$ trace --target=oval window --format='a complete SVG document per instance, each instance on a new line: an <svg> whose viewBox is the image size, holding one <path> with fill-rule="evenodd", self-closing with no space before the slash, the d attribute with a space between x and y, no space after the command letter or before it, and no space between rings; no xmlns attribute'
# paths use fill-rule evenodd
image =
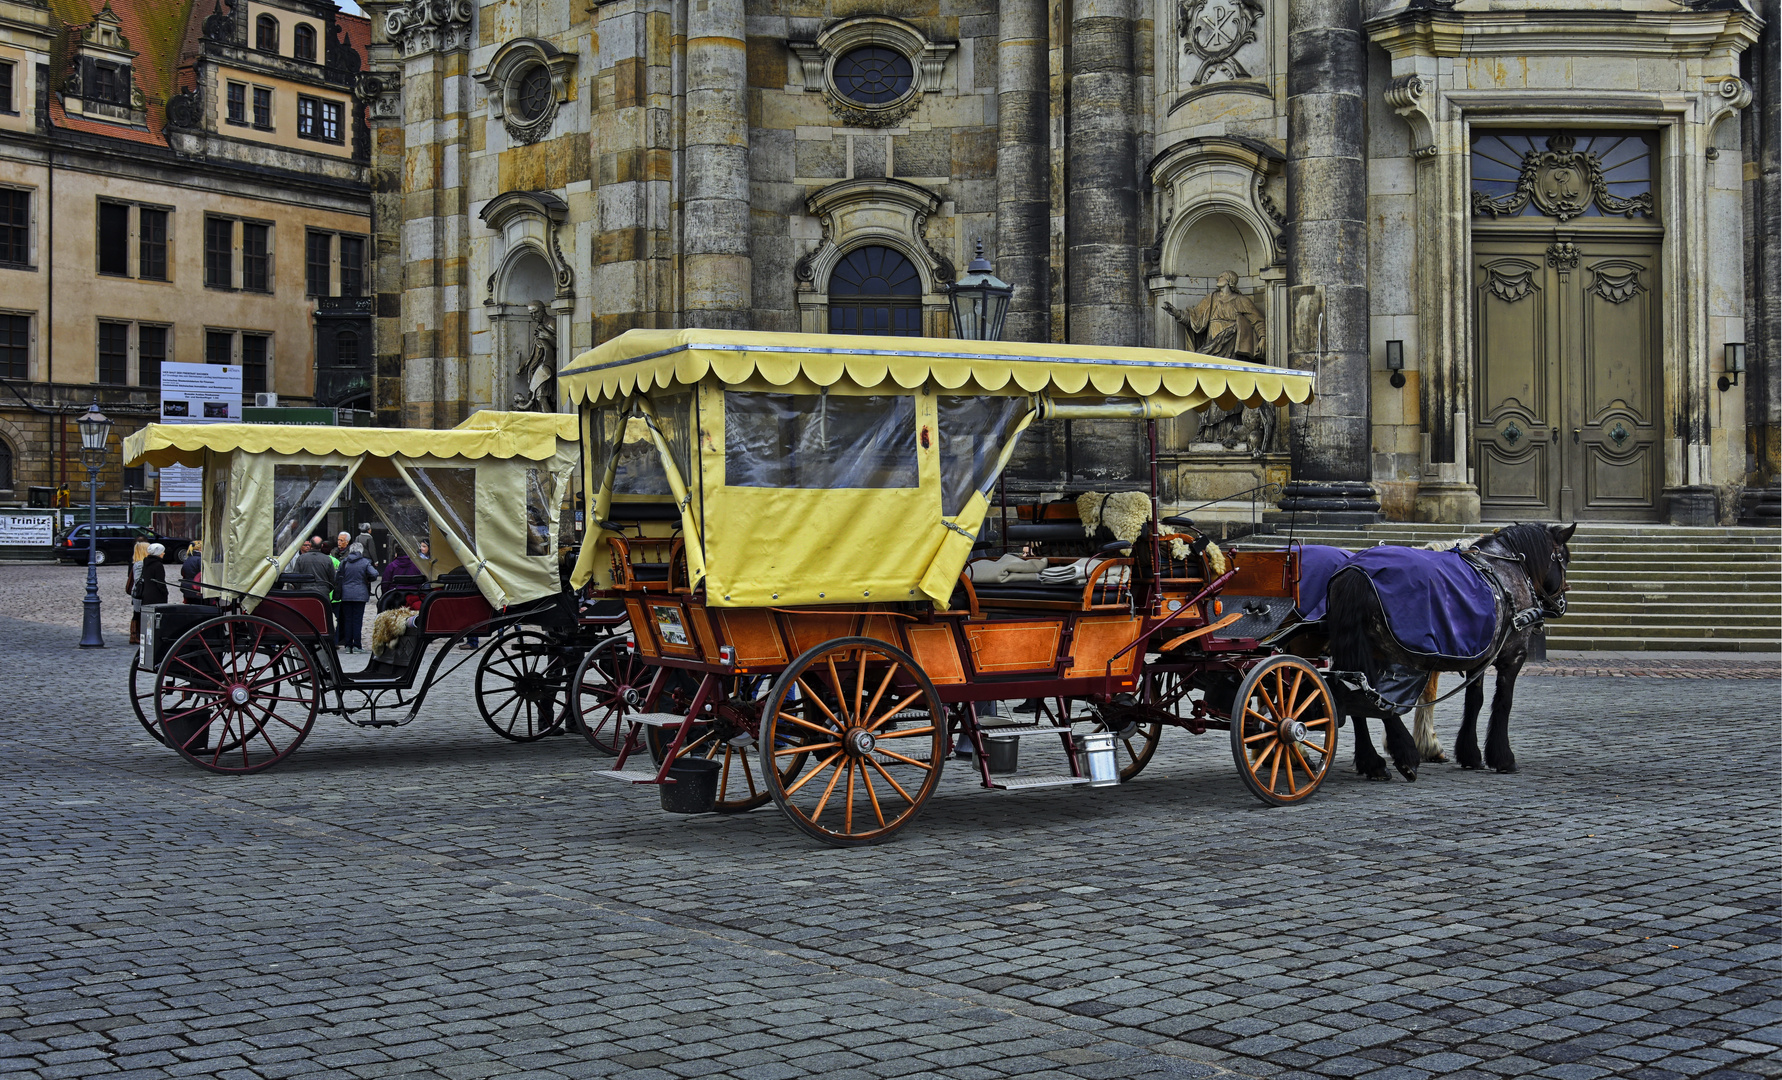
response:
<svg viewBox="0 0 1782 1080"><path fill-rule="evenodd" d="M835 61L833 76L838 92L846 99L861 105L878 106L894 103L907 95L913 84L913 67L910 58L897 51L880 46L865 46L848 51Z"/></svg>
<svg viewBox="0 0 1782 1080"><path fill-rule="evenodd" d="M549 71L543 65L535 65L523 72L518 81L516 95L516 109L525 121L537 120L544 115L552 103L553 89Z"/></svg>

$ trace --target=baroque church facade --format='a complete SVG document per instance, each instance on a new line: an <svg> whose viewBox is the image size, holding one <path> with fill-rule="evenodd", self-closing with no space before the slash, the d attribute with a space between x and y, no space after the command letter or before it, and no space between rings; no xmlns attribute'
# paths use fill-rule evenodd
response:
<svg viewBox="0 0 1782 1080"><path fill-rule="evenodd" d="M1193 348L1316 371L1319 398L1289 413L1188 418L1159 432L1164 501L1178 507L1268 490L1271 502L1322 520L1735 522L1747 492L1774 485L1778 470L1777 0L455 0L370 0L371 66L359 83L371 123L377 407L389 421L448 427L476 408L550 407L543 370L634 326L948 336L947 290L979 245L1015 290L1004 339ZM1141 480L1142 445L1082 426L1038 433L1014 472L1032 490L1103 490Z"/></svg>

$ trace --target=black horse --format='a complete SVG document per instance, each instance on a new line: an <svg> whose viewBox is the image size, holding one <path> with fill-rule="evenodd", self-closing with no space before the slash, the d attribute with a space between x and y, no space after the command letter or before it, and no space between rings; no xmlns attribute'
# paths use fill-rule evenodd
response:
<svg viewBox="0 0 1782 1080"><path fill-rule="evenodd" d="M1367 676L1369 686L1379 686L1387 664L1422 672L1463 671L1480 676L1466 686L1464 719L1454 747L1460 765L1474 770L1486 764L1501 774L1517 771L1507 731L1515 681L1528 655L1529 640L1543 620L1564 614L1570 539L1577 525L1518 524L1495 531L1472 546L1470 558L1495 584L1497 626L1490 653L1465 665L1406 651L1390 633L1376 592L1362 573L1338 573L1329 581L1326 621L1332 672L1360 672ZM1339 713L1353 721L1356 770L1374 780L1389 779L1386 764L1372 745L1366 722L1371 715L1382 721L1391 762L1407 780L1415 780L1420 754L1399 713L1370 691L1343 682L1339 676L1331 683ZM1483 668L1495 665L1496 684L1483 759L1477 745L1476 723L1484 699Z"/></svg>

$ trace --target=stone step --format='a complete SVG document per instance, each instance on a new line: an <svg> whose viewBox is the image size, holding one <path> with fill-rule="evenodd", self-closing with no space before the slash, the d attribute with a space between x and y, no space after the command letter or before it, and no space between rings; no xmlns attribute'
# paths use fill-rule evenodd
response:
<svg viewBox="0 0 1782 1080"><path fill-rule="evenodd" d="M1622 614L1643 613L1655 618L1671 619L1697 616L1721 618L1782 617L1782 604L1742 604L1726 601L1703 603L1690 603L1676 597L1664 600L1626 601L1580 598L1574 590L1570 597L1567 617L1617 616Z"/></svg>
<svg viewBox="0 0 1782 1080"><path fill-rule="evenodd" d="M1737 636L1773 635L1782 641L1782 614L1763 616L1742 615L1734 617L1710 615L1691 616L1677 615L1658 617L1639 611L1616 614L1593 613L1585 614L1569 610L1567 615L1553 624L1558 625L1562 620L1567 632L1634 626L1662 628L1668 630L1701 632L1706 636L1727 636L1721 630L1731 631Z"/></svg>
<svg viewBox="0 0 1782 1080"><path fill-rule="evenodd" d="M1556 635L1585 638L1613 635L1675 640L1688 639L1712 640L1727 639L1768 640L1775 649L1782 650L1782 631L1771 631L1759 626L1748 626L1741 624L1725 624L1717 626L1678 626L1651 622L1605 626L1593 626L1587 623L1573 623L1569 617L1552 623L1549 629L1550 648L1562 647L1551 643Z"/></svg>
<svg viewBox="0 0 1782 1080"><path fill-rule="evenodd" d="M1613 652L1622 651L1666 651L1774 653L1780 650L1776 639L1684 639L1654 638L1646 636L1600 636L1562 637L1550 633L1547 639L1548 650L1595 651Z"/></svg>

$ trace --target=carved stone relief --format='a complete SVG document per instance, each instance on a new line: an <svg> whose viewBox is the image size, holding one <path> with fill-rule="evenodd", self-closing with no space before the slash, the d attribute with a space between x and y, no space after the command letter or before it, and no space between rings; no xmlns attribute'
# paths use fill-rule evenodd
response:
<svg viewBox="0 0 1782 1080"><path fill-rule="evenodd" d="M1264 13L1261 0L1181 0L1178 11L1178 30L1188 62L1192 65L1192 74L1185 83L1192 88L1211 81L1249 79L1261 73L1246 66L1246 59L1254 66L1257 62L1246 47L1257 44Z"/></svg>
<svg viewBox="0 0 1782 1080"><path fill-rule="evenodd" d="M471 45L475 6L473 0L410 0L405 4L386 13L385 29L387 37L398 44L404 57L432 51L455 51L468 49Z"/></svg>
<svg viewBox="0 0 1782 1080"><path fill-rule="evenodd" d="M1495 218L1519 216L1531 203L1543 214L1565 221L1584 215L1593 204L1604 214L1630 217L1652 217L1654 201L1650 190L1623 198L1611 192L1602 161L1595 152L1577 150L1575 137L1562 133L1546 138L1546 150L1531 150L1524 154L1513 191L1497 196L1476 189L1472 194L1473 214Z"/></svg>

